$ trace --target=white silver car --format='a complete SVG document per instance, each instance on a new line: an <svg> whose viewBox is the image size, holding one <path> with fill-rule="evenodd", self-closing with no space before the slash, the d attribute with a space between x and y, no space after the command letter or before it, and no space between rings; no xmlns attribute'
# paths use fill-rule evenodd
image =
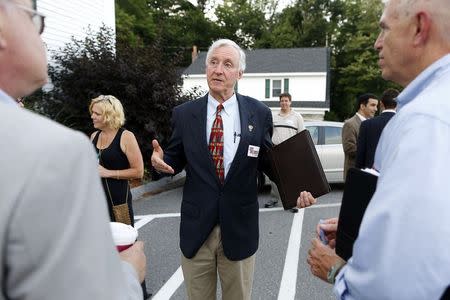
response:
<svg viewBox="0 0 450 300"><path fill-rule="evenodd" d="M344 181L343 175L344 161L344 155L341 135L343 124L342 122L318 121L312 122L304 122L305 128L309 131L314 143L323 168L327 179L329 183L343 183Z"/></svg>

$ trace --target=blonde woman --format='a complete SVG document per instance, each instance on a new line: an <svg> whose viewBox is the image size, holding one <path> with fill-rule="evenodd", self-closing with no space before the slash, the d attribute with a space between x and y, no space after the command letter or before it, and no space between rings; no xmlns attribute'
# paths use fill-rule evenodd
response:
<svg viewBox="0 0 450 300"><path fill-rule="evenodd" d="M94 128L98 130L91 134L91 141L92 141L98 154L99 164L98 168L107 199L110 217L112 221L121 221L116 219L112 207L123 204L127 204L130 220L130 225L134 225L132 202L132 197L128 181L129 179L142 178L144 170L143 163L143 159L136 139L133 133L123 128L125 122L125 118L122 103L115 97L110 95L102 96L92 99L89 108Z"/></svg>

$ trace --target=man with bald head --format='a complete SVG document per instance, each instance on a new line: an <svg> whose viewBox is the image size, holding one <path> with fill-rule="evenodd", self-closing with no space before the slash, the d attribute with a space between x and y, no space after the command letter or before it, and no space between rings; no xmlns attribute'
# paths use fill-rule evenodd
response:
<svg viewBox="0 0 450 300"><path fill-rule="evenodd" d="M146 262L142 242L136 242L133 246L119 254L113 244L106 207L106 199L98 176L97 161L93 148L87 137L81 133L71 130L19 107L15 99L28 95L47 82L47 65L45 49L40 35L44 29L44 16L34 10L30 0L0 0L0 138L1 142L0 173L0 300L13 299L44 299L48 300L97 299L143 299L140 283L144 279Z"/></svg>
<svg viewBox="0 0 450 300"><path fill-rule="evenodd" d="M322 245L317 238L313 240L308 259L313 274L335 284L335 293L339 299L438 299L448 297L442 295L450 283L450 219L447 214L450 210L448 175L450 164L450 52L450 12L448 0L389 0L386 5L380 21L381 31L375 43L383 78L393 81L405 87L403 91L397 98L397 114L385 127L376 151L374 166L380 173L376 191L365 213L358 236L353 248L353 255L346 264L327 246ZM329 224L323 228L331 239L336 227Z"/></svg>

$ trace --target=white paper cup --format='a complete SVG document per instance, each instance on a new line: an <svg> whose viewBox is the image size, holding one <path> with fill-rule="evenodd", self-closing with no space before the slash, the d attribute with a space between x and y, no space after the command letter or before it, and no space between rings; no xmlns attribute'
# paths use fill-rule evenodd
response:
<svg viewBox="0 0 450 300"><path fill-rule="evenodd" d="M120 252L128 248L134 244L138 236L138 231L133 227L132 226L117 222L110 222L110 226L112 234L113 240L116 246L118 251Z"/></svg>

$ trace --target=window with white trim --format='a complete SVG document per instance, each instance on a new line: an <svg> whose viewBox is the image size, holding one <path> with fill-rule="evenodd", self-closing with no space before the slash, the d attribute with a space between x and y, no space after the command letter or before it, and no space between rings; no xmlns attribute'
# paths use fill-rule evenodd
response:
<svg viewBox="0 0 450 300"><path fill-rule="evenodd" d="M286 78L282 79L265 79L265 98L267 99L274 98L278 98L281 93L285 92L289 92L289 78Z"/></svg>
<svg viewBox="0 0 450 300"><path fill-rule="evenodd" d="M282 81L280 80L272 80L272 97L277 97L281 94L282 88Z"/></svg>

